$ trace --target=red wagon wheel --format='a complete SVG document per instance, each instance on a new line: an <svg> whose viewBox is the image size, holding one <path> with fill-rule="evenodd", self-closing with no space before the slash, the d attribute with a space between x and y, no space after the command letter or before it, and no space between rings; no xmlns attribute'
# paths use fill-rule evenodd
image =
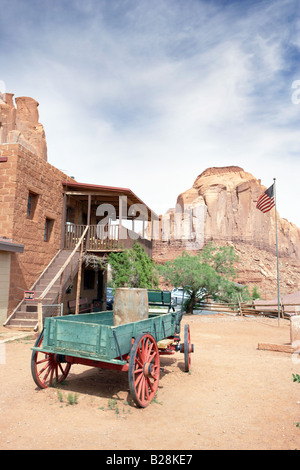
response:
<svg viewBox="0 0 300 470"><path fill-rule="evenodd" d="M185 372L189 372L191 365L191 353L194 352L194 346L191 342L190 333L190 329L188 324L185 325L184 334L184 341L185 342L180 345L180 352L184 353L184 368Z"/></svg>
<svg viewBox="0 0 300 470"><path fill-rule="evenodd" d="M41 388L47 388L63 381L67 376L71 367L71 363L65 363L61 362L56 354L41 352L37 351L33 351L31 362L31 368L32 376L36 384ZM36 342L35 347L41 347L43 340L43 332L39 337Z"/></svg>
<svg viewBox="0 0 300 470"><path fill-rule="evenodd" d="M136 404L140 407L145 408L153 399L158 387L160 371L160 360L158 348L155 340L151 334L140 334L135 340L131 350L129 364L129 385L131 394Z"/></svg>

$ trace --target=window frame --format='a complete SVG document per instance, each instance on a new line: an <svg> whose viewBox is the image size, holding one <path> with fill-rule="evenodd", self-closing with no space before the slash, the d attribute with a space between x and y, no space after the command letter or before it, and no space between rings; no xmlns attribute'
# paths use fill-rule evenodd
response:
<svg viewBox="0 0 300 470"><path fill-rule="evenodd" d="M27 219L33 220L38 201L38 199L39 195L30 190L28 190L27 203Z"/></svg>

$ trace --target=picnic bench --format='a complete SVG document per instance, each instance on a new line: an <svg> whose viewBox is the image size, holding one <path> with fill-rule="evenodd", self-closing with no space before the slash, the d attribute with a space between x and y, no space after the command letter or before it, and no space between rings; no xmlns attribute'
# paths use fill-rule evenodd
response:
<svg viewBox="0 0 300 470"><path fill-rule="evenodd" d="M92 311L91 306L87 298L83 298L79 299L79 313L83 313L90 312ZM68 303L68 313L71 314L75 312L76 302L76 300L70 300Z"/></svg>
<svg viewBox="0 0 300 470"><path fill-rule="evenodd" d="M168 312L172 309L174 313L175 309L172 303L171 292L169 291L155 290L148 290L148 305L151 306L161 306L166 307L168 308Z"/></svg>

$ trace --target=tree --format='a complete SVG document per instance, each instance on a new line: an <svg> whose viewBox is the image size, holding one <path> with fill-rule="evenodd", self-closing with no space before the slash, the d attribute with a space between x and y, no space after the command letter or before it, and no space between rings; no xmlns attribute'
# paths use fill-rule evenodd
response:
<svg viewBox="0 0 300 470"><path fill-rule="evenodd" d="M254 300L260 299L261 295L258 290L257 286L254 286L252 292L251 298Z"/></svg>
<svg viewBox="0 0 300 470"><path fill-rule="evenodd" d="M160 267L160 272L164 277L168 281L175 287L184 287L190 293L190 300L187 308L187 312L192 313L194 307L197 299L201 300L206 296L211 296L215 299L229 301L238 291L242 292L243 288L235 285L233 279L237 276L233 265L238 259L233 247L225 246L215 246L211 243L204 247L202 251L195 256L185 252L174 260L166 263Z"/></svg>
<svg viewBox="0 0 300 470"><path fill-rule="evenodd" d="M155 264L142 247L135 241L133 248L116 253L112 252L108 258L108 263L111 267L112 273L112 284L114 288L122 287L143 288L152 288L158 286L158 278Z"/></svg>

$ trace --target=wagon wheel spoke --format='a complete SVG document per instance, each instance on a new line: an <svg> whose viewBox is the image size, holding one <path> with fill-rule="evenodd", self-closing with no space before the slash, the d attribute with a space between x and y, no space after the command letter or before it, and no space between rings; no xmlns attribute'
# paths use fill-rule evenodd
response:
<svg viewBox="0 0 300 470"><path fill-rule="evenodd" d="M47 364L41 369L40 370L40 375L42 375L49 367L49 359L47 359ZM37 366L38 365L43 362L45 361L39 361L41 362L37 362Z"/></svg>
<svg viewBox="0 0 300 470"><path fill-rule="evenodd" d="M134 370L134 374L138 374L137 378L135 380L135 384L137 387L139 383L142 379L143 377L142 368L141 370L135 371Z"/></svg>
<svg viewBox="0 0 300 470"><path fill-rule="evenodd" d="M138 389L138 394L137 394L141 401L144 401L145 395L145 377L142 377L142 381L141 379Z"/></svg>
<svg viewBox="0 0 300 470"><path fill-rule="evenodd" d="M47 377L48 379L49 374L52 370L50 361L49 360L48 365L46 369L46 372L44 376L44 380L46 383ZM40 375L41 377L43 373L45 369L44 369ZM50 382L51 384L51 381Z"/></svg>
<svg viewBox="0 0 300 470"><path fill-rule="evenodd" d="M132 396L136 404L140 407L146 407L153 399L158 387L160 368L160 360L156 342L152 335L148 334L141 334L134 342L131 350L129 364L129 385Z"/></svg>
<svg viewBox="0 0 300 470"><path fill-rule="evenodd" d="M31 368L32 376L36 384L41 388L47 388L51 386L53 382L56 383L61 383L67 376L69 372L71 365L70 363L64 363L60 362L54 354L37 351L33 351L31 361ZM41 334L36 342L35 347L39 347L42 348L43 334Z"/></svg>
<svg viewBox="0 0 300 470"><path fill-rule="evenodd" d="M145 378L145 383L143 391L143 399L146 399L148 401L150 396L149 391L148 385L147 381L148 383L148 378Z"/></svg>
<svg viewBox="0 0 300 470"><path fill-rule="evenodd" d="M151 356L150 358L149 356L148 362L152 362L156 355L157 354L155 350Z"/></svg>
<svg viewBox="0 0 300 470"><path fill-rule="evenodd" d="M140 354L140 352L138 349L138 356L140 357L136 357L136 365L140 367L141 368L143 368L143 363L144 361Z"/></svg>
<svg viewBox="0 0 300 470"><path fill-rule="evenodd" d="M61 363L59 363L57 364L58 368L57 369L59 368L61 372L61 374L64 374L65 372L63 368ZM57 371L58 374L58 370Z"/></svg>
<svg viewBox="0 0 300 470"><path fill-rule="evenodd" d="M49 358L47 356L45 359L37 361L36 362L37 365L41 364L45 362L49 363L47 362L49 362Z"/></svg>
<svg viewBox="0 0 300 470"><path fill-rule="evenodd" d="M144 358L148 361L151 361L150 357L152 349L153 349L154 345L153 343L150 343L148 348L146 356L148 357ZM152 354L155 355L155 352Z"/></svg>
<svg viewBox="0 0 300 470"><path fill-rule="evenodd" d="M153 385L148 377L147 378L148 385L152 392L154 390Z"/></svg>
<svg viewBox="0 0 300 470"><path fill-rule="evenodd" d="M54 366L53 366L49 369L50 371L50 375L49 384L51 385L53 381L53 376L55 371L56 372L56 367ZM56 377L57 377L57 373L56 373Z"/></svg>
<svg viewBox="0 0 300 470"><path fill-rule="evenodd" d="M144 361L143 366L145 362L147 363L151 362L150 355L153 344L150 345L149 343L149 347L147 346L148 349L145 352L144 359Z"/></svg>

